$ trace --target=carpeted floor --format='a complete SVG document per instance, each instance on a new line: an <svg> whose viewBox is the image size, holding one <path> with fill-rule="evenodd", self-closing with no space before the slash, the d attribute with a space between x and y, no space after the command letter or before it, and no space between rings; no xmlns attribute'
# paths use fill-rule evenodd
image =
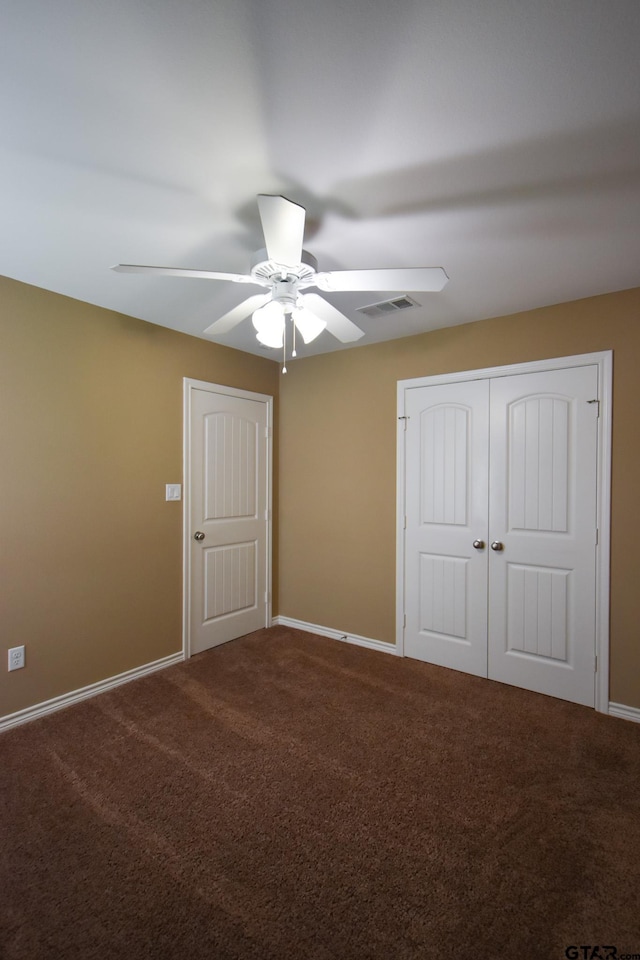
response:
<svg viewBox="0 0 640 960"><path fill-rule="evenodd" d="M237 640L164 671L0 735L0 956L5 960L232 960L436 960L563 960L570 946L616 946L618 955L640 953L640 725L599 715L588 709L450 671L283 628L271 628Z"/></svg>

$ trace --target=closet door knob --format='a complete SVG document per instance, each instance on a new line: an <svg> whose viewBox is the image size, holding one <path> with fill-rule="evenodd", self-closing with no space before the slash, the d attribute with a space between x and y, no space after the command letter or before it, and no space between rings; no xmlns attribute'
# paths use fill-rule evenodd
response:
<svg viewBox="0 0 640 960"><path fill-rule="evenodd" d="M198 531L194 534L194 540L195 540L199 542L203 540L204 540L205 536L204 532Z"/></svg>
<svg viewBox="0 0 640 960"><path fill-rule="evenodd" d="M484 549L485 545L484 541L480 539L477 539L473 541L473 547L478 550Z"/></svg>
<svg viewBox="0 0 640 960"><path fill-rule="evenodd" d="M501 542L497 541L493 541L491 544L491 549L495 551L499 552L504 550L504 544Z"/></svg>

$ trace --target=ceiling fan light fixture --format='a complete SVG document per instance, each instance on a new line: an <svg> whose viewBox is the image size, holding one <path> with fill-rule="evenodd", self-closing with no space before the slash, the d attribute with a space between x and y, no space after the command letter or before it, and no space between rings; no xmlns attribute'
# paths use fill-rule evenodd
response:
<svg viewBox="0 0 640 960"><path fill-rule="evenodd" d="M315 314L303 306L304 307L296 307L292 312L292 317L296 327L302 337L305 345L315 340L326 327L326 322L320 318Z"/></svg>
<svg viewBox="0 0 640 960"><path fill-rule="evenodd" d="M253 313L252 320L257 333L257 338L259 342L267 346L275 348L282 347L285 323L285 313L283 305L276 300L272 300Z"/></svg>

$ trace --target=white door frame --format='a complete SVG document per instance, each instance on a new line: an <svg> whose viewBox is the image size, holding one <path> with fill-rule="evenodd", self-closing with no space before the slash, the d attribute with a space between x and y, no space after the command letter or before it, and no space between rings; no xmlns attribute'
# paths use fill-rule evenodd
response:
<svg viewBox="0 0 640 960"><path fill-rule="evenodd" d="M273 421L273 400L272 396L185 377L183 381L183 514L183 653L184 659L190 658L191 614L191 528L190 521L191 471L191 427L192 391L196 389L238 398L261 402L266 405L267 421L266 454L265 460L267 505L266 528L266 584L267 596L265 618L265 627L271 626L272 616L272 520L273 498L272 467Z"/></svg>
<svg viewBox="0 0 640 960"><path fill-rule="evenodd" d="M613 351L595 353L557 358L397 381L397 410L398 420L397 445L396 635L396 648L399 655L404 656L404 630L405 608L404 582L405 504L405 404L406 392L412 389L434 385L546 371L579 366L598 365L598 398L599 402L597 476L597 514L598 542L596 550L596 645L597 667L595 690L595 710L604 713L609 713L609 641L611 470Z"/></svg>

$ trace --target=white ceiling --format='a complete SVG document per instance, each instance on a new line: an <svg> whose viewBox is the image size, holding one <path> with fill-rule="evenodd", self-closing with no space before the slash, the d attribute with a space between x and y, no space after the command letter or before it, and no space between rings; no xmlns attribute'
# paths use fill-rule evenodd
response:
<svg viewBox="0 0 640 960"><path fill-rule="evenodd" d="M255 199L258 193L280 193L307 207L306 245L322 269L443 266L452 279L440 294L415 294L421 307L376 320L358 315L355 308L386 298L384 294L334 294L327 297L366 331L359 345L640 285L640 3L636 0L226 0L5 0L0 15L0 274L196 335L256 288L198 279L115 274L108 268L119 261L246 273L252 251L263 245ZM249 319L217 341L261 355L277 356L258 345ZM326 332L303 350L307 354L345 348Z"/></svg>

